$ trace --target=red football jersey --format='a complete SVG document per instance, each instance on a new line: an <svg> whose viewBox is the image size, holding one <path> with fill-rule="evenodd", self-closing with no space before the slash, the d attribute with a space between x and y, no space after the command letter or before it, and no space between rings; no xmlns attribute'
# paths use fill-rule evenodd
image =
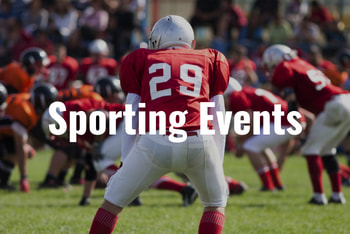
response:
<svg viewBox="0 0 350 234"><path fill-rule="evenodd" d="M274 104L281 104L281 111L284 112L284 116L281 117L281 126L291 126L287 119L288 109L288 103L282 99L270 92L266 90L262 89L257 89L252 87L246 86L241 91L232 93L229 100L229 104L230 110L235 113L239 111L246 111L249 109L260 112L266 111L270 113L270 122L274 122L274 117L271 115L274 110Z"/></svg>
<svg viewBox="0 0 350 234"><path fill-rule="evenodd" d="M240 82L240 84L244 85L248 83L247 80L248 72L251 70L256 71L256 65L253 60L247 59L242 59L237 63L233 63L233 61L229 61L230 71L230 75Z"/></svg>
<svg viewBox="0 0 350 234"><path fill-rule="evenodd" d="M149 130L149 124L148 113L151 111L163 111L166 115L166 128L170 127L169 117L172 112L177 111L183 112L187 110L185 125L180 129L189 130L193 130L200 129L200 102L208 102L210 98L219 94L223 94L227 87L229 79L229 69L226 57L221 53L213 49L194 50L190 49L164 49L160 50L138 49L129 54L123 61L121 65L120 78L123 91L127 94L132 93L138 94L141 98L141 103L146 103L146 107L141 110L146 112L146 131Z"/></svg>
<svg viewBox="0 0 350 234"><path fill-rule="evenodd" d="M317 115L324 109L325 103L331 99L335 95L349 92L342 89L331 84L329 80L323 73L307 62L299 58L295 58L290 61L283 61L276 67L271 79L271 83L275 86L280 89L289 88L293 88L296 95L297 100L300 106L313 113Z"/></svg>
<svg viewBox="0 0 350 234"><path fill-rule="evenodd" d="M51 62L49 66L50 72L48 78L48 82L52 84L59 90L65 89L68 88L69 82L75 80L78 71L79 65L76 59L72 58L73 57L66 56L62 63L58 63L56 62L56 58L57 57L53 56L50 58Z"/></svg>
<svg viewBox="0 0 350 234"><path fill-rule="evenodd" d="M94 62L93 58L88 57L83 59L82 60L80 64L80 71L83 77L84 82L87 84L94 85L97 80L102 77L110 75L112 76L116 75L117 67L117 61L112 58L104 58L98 61L98 63Z"/></svg>
<svg viewBox="0 0 350 234"><path fill-rule="evenodd" d="M115 103L108 103L104 101L100 101L92 99L84 98L83 99L79 99L65 102L66 109L67 110L63 112L63 117L66 122L67 126L68 130L69 129L70 117L70 111L82 111L86 113L92 111L96 110L115 111L115 112L124 111L124 105ZM87 132L83 135L82 136L78 135L77 138L77 142L80 147L86 148L90 150L89 146L92 146L94 138L93 134L89 131L88 130L89 128L87 127ZM121 119L117 119L116 122L116 126L118 127L121 121ZM79 124L78 122L77 125Z"/></svg>

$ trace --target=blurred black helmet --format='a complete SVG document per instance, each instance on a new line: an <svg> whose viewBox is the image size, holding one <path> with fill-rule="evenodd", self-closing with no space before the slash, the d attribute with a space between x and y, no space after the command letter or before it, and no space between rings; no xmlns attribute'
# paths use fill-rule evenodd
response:
<svg viewBox="0 0 350 234"><path fill-rule="evenodd" d="M57 100L58 92L56 88L51 84L47 83L39 83L34 86L34 87L31 93L31 95L30 99L33 106L37 114L41 115L45 110L47 108L48 108L51 103Z"/></svg>
<svg viewBox="0 0 350 234"><path fill-rule="evenodd" d="M103 77L98 80L95 84L94 87L94 91L99 94L104 98L108 98L112 96L115 93L122 93L122 90L120 84L120 80L113 76L106 76L108 77Z"/></svg>
<svg viewBox="0 0 350 234"><path fill-rule="evenodd" d="M338 56L338 60L340 65L344 67L346 66L346 65L350 60L350 51L349 49L345 49L341 51Z"/></svg>
<svg viewBox="0 0 350 234"><path fill-rule="evenodd" d="M1 108L6 101L8 93L6 88L1 82L0 85L0 110Z"/></svg>
<svg viewBox="0 0 350 234"><path fill-rule="evenodd" d="M35 73L35 69L34 65L38 63L41 63L42 66L47 66L49 63L50 62L48 58L47 54L43 49L36 47L30 47L22 52L20 59L21 64L25 67L29 75L33 75Z"/></svg>

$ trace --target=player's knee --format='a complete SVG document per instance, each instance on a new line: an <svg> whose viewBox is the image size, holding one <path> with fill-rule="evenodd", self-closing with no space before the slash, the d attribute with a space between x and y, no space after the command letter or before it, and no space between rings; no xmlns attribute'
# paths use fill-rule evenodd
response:
<svg viewBox="0 0 350 234"><path fill-rule="evenodd" d="M327 156L322 156L322 160L323 164L326 169L328 174L336 173L339 172L339 165L337 159L335 155L325 155Z"/></svg>

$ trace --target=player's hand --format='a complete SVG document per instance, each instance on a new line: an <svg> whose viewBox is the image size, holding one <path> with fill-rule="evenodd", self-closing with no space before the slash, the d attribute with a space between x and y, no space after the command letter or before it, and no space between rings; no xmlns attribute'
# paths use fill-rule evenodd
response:
<svg viewBox="0 0 350 234"><path fill-rule="evenodd" d="M20 189L22 192L29 193L30 191L30 184L28 178L22 178L20 181Z"/></svg>

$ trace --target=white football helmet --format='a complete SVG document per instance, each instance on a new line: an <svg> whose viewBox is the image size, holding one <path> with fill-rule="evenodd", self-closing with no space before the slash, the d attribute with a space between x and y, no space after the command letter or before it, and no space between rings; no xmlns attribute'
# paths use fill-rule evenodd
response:
<svg viewBox="0 0 350 234"><path fill-rule="evenodd" d="M107 44L104 40L100 39L95 39L97 40L92 41L89 46L89 52L93 54L99 54L108 55L109 51L108 45Z"/></svg>
<svg viewBox="0 0 350 234"><path fill-rule="evenodd" d="M187 20L180 16L174 15L171 15L164 17L157 21L155 25L154 25L150 34L149 43L149 49L160 49L167 48L171 46L180 46L184 47L193 48L194 46L194 34L193 30L191 26Z"/></svg>
<svg viewBox="0 0 350 234"><path fill-rule="evenodd" d="M267 69L271 71L277 65L284 60L289 60L297 56L297 55L296 51L291 49L290 47L280 44L277 44L271 46L266 49L263 55L263 62Z"/></svg>
<svg viewBox="0 0 350 234"><path fill-rule="evenodd" d="M41 123L43 132L44 132L45 135L49 140L52 135L49 129L49 125L52 124L58 125L58 124L54 118L49 114L49 108L47 108L42 116ZM61 116L63 116L63 112L62 112L57 109L57 113Z"/></svg>

